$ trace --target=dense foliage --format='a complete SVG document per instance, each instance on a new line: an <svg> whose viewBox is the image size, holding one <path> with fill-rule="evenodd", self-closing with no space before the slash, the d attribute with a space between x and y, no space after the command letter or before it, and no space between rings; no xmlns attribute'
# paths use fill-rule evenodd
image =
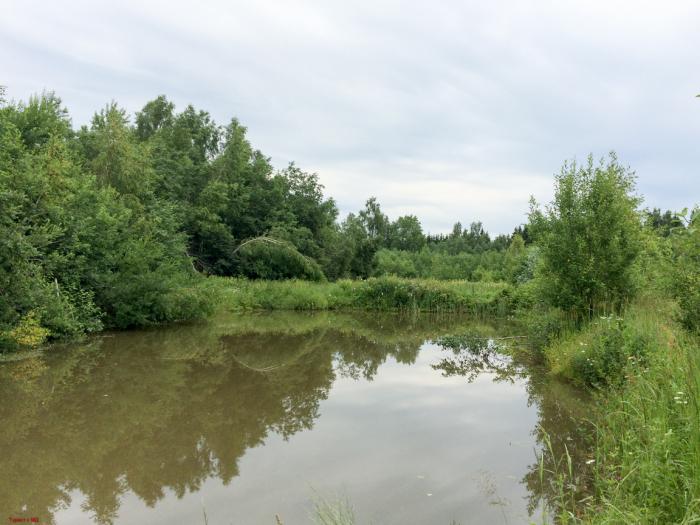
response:
<svg viewBox="0 0 700 525"><path fill-rule="evenodd" d="M112 102L96 114L89 125L74 131L66 110L54 93L45 93L26 102L8 102L0 95L0 345L37 345L45 340L97 330L104 326L127 327L199 317L211 310L211 298L201 290L201 275L242 276L250 278L327 280L387 274L492 280L506 276L500 269L507 238L493 244L479 222L444 239L426 236L417 217L409 215L390 221L374 198L370 198L363 209L339 222L335 202L325 197L317 177L292 164L282 170L274 170L268 158L249 144L245 128L235 119L220 127L207 112L189 106L179 113L163 95L147 103L131 122L125 111ZM427 262L410 271L390 261L414 258ZM456 266L450 256L463 259Z"/></svg>
<svg viewBox="0 0 700 525"><path fill-rule="evenodd" d="M591 156L583 166L576 163L565 164L560 174L555 177L555 194L553 202L542 212L533 200L530 216L530 225L541 254L541 268L544 294L553 305L591 315L602 305L619 305L634 294L634 263L641 250L641 220L637 210L640 199L633 194L635 181L633 173L619 164L612 153L607 163L595 164Z"/></svg>
<svg viewBox="0 0 700 525"><path fill-rule="evenodd" d="M174 208L154 195L151 184L151 171L139 161L140 146L132 140L115 108L109 108L95 117L92 128L82 130L78 137L72 132L67 115L54 95L32 98L27 104L7 105L0 110L0 287L0 326L15 328L2 334L3 339L33 336L39 342L48 336L63 336L98 329L104 324L121 327L190 318L207 312L206 303L193 287L195 274L186 255L186 237L180 230ZM81 150L89 144L103 146L97 154L88 156ZM142 184L132 182L137 176Z"/></svg>
<svg viewBox="0 0 700 525"><path fill-rule="evenodd" d="M364 208L340 221L334 200L325 197L317 176L292 164L276 171L267 157L248 142L245 128L235 118L225 126L218 125L208 113L189 106L179 112L163 95L147 103L131 122L125 111L112 102L96 114L89 125L75 131L61 101L50 92L23 102L6 102L0 93L0 346L37 345L49 338L69 336L108 327L127 327L199 317L212 310L212 293L202 285L203 274L273 280L294 279L317 281L393 276L397 277L510 283L515 286L511 304L523 307L557 307L581 317L602 308L618 308L635 294L643 265L652 266L650 252L657 254L653 265L669 276L666 283L683 307L685 324L698 326L697 213L685 222L675 214L656 209L641 214L634 191L634 176L612 156L607 163L566 164L556 179L555 199L544 211L533 205L528 224L518 226L511 235L490 236L479 221L464 227L458 221L449 234L426 235L416 215L406 215L390 220L374 197L367 200Z"/></svg>
<svg viewBox="0 0 700 525"><path fill-rule="evenodd" d="M673 247L673 261L670 266L672 293L677 299L682 310L681 318L684 325L693 332L700 332L700 208L695 208L688 219L687 228L681 227L674 228L671 242Z"/></svg>

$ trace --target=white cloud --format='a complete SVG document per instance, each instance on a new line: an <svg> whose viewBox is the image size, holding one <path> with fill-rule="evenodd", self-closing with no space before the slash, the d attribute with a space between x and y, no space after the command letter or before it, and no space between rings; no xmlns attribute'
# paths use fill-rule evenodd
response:
<svg viewBox="0 0 700 525"><path fill-rule="evenodd" d="M666 4L639 2L481 2L447 1L435 5L397 1L347 2L334 1L224 2L65 1L58 3L8 0L0 18L0 84L8 85L10 97L23 98L44 88L55 89L67 104L77 125L87 122L93 111L114 98L132 112L159 93L166 93L181 107L188 102L211 112L222 124L235 115L248 126L251 140L281 167L290 160L317 172L344 211L360 208L368 195L376 195L391 215L414 212L430 231L448 230L453 221L481 219L492 233L506 232L522 221L530 193L545 199L551 192L551 176L565 159L617 150L622 160L635 168L648 205L678 208L699 200L700 178L695 175L700 159L700 102L693 96L700 91L700 34L696 31L700 5L689 1Z"/></svg>

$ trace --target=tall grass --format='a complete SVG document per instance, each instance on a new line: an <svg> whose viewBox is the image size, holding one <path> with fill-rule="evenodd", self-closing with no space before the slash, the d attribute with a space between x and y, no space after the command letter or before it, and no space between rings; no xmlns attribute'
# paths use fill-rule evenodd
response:
<svg viewBox="0 0 700 525"><path fill-rule="evenodd" d="M320 525L355 525L356 521L354 510L348 498L339 496L329 499L316 495L314 502L312 517L313 523Z"/></svg>
<svg viewBox="0 0 700 525"><path fill-rule="evenodd" d="M589 505L569 513L570 506L563 504L559 510L571 517L582 514L581 522L597 524L640 523L700 523L700 360L697 337L690 335L674 322L674 305L666 301L646 299L634 304L619 318L598 319L579 332L569 334L547 347L546 356L552 370L573 380L587 384L598 392L591 414L596 423L593 474L593 491Z"/></svg>
<svg viewBox="0 0 700 525"><path fill-rule="evenodd" d="M601 413L605 414L600 423L597 434L597 457L596 482L599 505L591 515L591 523L700 523L700 399L698 387L698 367L697 342L683 335L668 331L666 345L641 374L629 380L625 386L601 401Z"/></svg>
<svg viewBox="0 0 700 525"><path fill-rule="evenodd" d="M538 455L538 476L542 494L551 494L550 500L546 502L543 510L542 521L544 525L549 522L549 510L553 513L552 519L561 524L575 523L580 504L577 500L577 475L574 470L574 466L571 455L566 445L563 454L555 453L550 436L544 429L539 429L542 433L543 449Z"/></svg>
<svg viewBox="0 0 700 525"><path fill-rule="evenodd" d="M280 281L253 281L241 279L210 278L209 286L213 293L219 294L221 305L231 310L339 310L347 309L444 312L466 312L476 314L497 314L504 315L511 310L511 287L504 283L493 283L458 281L443 281L431 279L406 279L394 277L382 277L363 280L342 280L335 282L313 282L296 280Z"/></svg>

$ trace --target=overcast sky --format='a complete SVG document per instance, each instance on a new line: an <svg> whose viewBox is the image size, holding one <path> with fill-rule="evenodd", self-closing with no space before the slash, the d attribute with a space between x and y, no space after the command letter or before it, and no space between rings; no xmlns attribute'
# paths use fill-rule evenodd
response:
<svg viewBox="0 0 700 525"><path fill-rule="evenodd" d="M249 128L249 139L281 168L293 159L305 171L315 171L344 214L360 208L368 196L375 195L391 218L413 212L430 232L448 231L455 221L482 220L490 233L505 233L524 220L530 194L546 202L552 195L552 177L564 160L616 150L622 162L636 170L646 205L677 209L700 202L700 84L700 2L483 1L278 1L59 1L3 0L0 17L0 85L7 85L9 98L23 99L44 89L56 91L69 109L75 126L87 123L95 110L114 99L132 113L159 94L166 94L181 110L188 103L209 111L222 125L235 115Z"/></svg>

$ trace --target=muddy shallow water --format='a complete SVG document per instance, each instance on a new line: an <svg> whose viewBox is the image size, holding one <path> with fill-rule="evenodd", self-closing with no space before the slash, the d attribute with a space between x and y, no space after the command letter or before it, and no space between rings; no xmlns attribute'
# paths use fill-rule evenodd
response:
<svg viewBox="0 0 700 525"><path fill-rule="evenodd" d="M359 524L527 523L539 520L552 486L540 473L536 455L547 432L555 449L566 448L575 459L585 453L578 437L586 405L575 390L546 378L536 368L491 351L447 348L439 342L441 335L467 333L477 341L517 341L517 326L450 316L370 314L275 314L225 315L206 323L153 330L103 334L83 342L0 363L0 518L38 518L39 523L198 524L218 524L309 524L314 501L343 499L351 503Z"/></svg>

